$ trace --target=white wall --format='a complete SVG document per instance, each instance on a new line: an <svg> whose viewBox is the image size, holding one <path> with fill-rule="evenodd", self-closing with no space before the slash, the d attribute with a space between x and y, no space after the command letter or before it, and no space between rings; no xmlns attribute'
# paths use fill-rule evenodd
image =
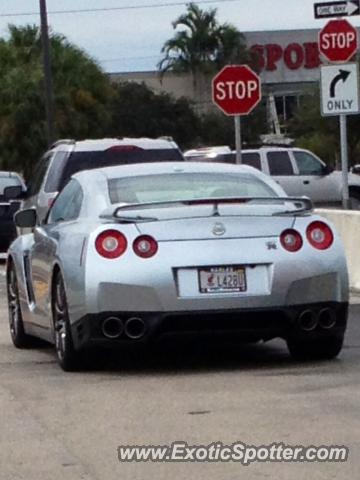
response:
<svg viewBox="0 0 360 480"><path fill-rule="evenodd" d="M346 253L350 279L350 285L353 290L360 291L360 211L329 210L323 209L318 209L315 211L330 221L334 224L343 241Z"/></svg>

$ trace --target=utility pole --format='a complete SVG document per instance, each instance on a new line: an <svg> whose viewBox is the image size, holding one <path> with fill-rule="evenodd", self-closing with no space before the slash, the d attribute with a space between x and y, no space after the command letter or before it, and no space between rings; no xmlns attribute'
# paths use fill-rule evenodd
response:
<svg viewBox="0 0 360 480"><path fill-rule="evenodd" d="M43 69L44 75L45 97L46 118L47 126L47 136L48 144L51 145L55 140L54 117L53 91L51 70L50 47L48 28L46 0L39 0L40 4L41 32L41 36L43 55Z"/></svg>

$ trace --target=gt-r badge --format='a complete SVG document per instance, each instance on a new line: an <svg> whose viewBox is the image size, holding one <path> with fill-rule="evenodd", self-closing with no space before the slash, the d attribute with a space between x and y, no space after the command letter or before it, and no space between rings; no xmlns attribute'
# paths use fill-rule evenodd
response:
<svg viewBox="0 0 360 480"><path fill-rule="evenodd" d="M272 241L268 241L270 242L266 242L266 247L267 245L268 250L275 250L277 249L277 245L276 242Z"/></svg>
<svg viewBox="0 0 360 480"><path fill-rule="evenodd" d="M214 235L218 236L222 236L226 231L226 230L225 226L221 223L215 223L215 224L212 231Z"/></svg>

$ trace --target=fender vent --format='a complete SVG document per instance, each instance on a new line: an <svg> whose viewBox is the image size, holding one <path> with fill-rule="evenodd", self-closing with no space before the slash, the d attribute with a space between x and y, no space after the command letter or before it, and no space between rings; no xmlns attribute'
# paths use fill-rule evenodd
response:
<svg viewBox="0 0 360 480"><path fill-rule="evenodd" d="M30 281L31 273L31 268L29 254L24 255L24 270L26 282L26 287L29 303L35 303L35 297L32 286Z"/></svg>

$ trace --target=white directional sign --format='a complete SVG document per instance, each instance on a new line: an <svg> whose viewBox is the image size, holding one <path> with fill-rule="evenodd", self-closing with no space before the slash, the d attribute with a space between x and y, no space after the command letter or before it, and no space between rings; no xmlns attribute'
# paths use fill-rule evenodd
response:
<svg viewBox="0 0 360 480"><path fill-rule="evenodd" d="M316 3L314 6L315 18L317 19L337 17L346 16L352 16L360 14L360 0L345 0L341 1L334 1L322 3Z"/></svg>
<svg viewBox="0 0 360 480"><path fill-rule="evenodd" d="M329 65L321 66L321 96L322 116L358 114L360 110L359 91L359 84L358 77L359 75L357 63L349 63L340 65Z"/></svg>

